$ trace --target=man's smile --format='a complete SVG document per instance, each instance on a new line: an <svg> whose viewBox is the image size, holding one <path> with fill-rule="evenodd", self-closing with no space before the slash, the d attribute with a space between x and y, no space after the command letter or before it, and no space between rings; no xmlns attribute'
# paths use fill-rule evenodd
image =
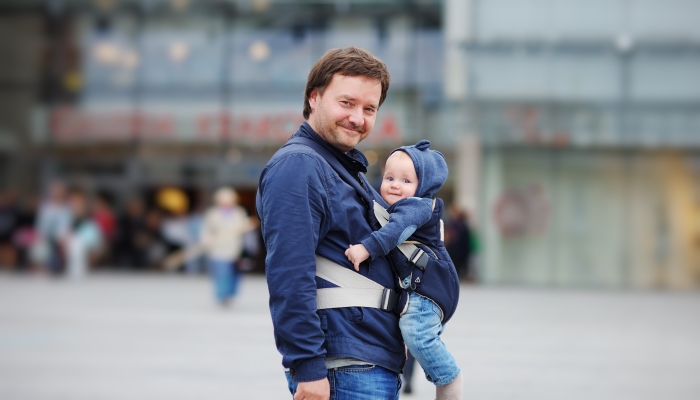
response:
<svg viewBox="0 0 700 400"><path fill-rule="evenodd" d="M347 131L352 135L354 136L355 135L362 134L366 131L361 127L357 126L355 126L352 124L348 124L340 122L338 122L337 125Z"/></svg>

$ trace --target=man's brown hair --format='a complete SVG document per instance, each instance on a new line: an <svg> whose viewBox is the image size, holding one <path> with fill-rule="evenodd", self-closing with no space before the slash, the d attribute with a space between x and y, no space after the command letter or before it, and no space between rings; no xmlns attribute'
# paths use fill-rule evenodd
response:
<svg viewBox="0 0 700 400"><path fill-rule="evenodd" d="M309 100L311 92L316 88L322 96L324 90L330 82L335 74L339 74L345 76L362 76L379 80L382 86L381 94L378 106L381 106L386 97L390 82L390 76L386 65L380 60L367 51L353 46L349 46L341 49L332 49L327 51L313 66L308 76L305 92L303 115L305 119L309 118L311 111Z"/></svg>

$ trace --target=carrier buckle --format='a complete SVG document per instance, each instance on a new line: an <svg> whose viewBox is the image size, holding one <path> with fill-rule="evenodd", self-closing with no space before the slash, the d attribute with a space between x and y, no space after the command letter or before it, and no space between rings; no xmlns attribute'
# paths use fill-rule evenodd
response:
<svg viewBox="0 0 700 400"><path fill-rule="evenodd" d="M384 288L382 295L380 309L387 312L394 312L396 309L399 300L399 296L398 292L388 288Z"/></svg>
<svg viewBox="0 0 700 400"><path fill-rule="evenodd" d="M416 249L412 254L410 258L411 262L418 268L423 271L424 271L427 264L429 260L429 257L426 252L418 248L416 248Z"/></svg>

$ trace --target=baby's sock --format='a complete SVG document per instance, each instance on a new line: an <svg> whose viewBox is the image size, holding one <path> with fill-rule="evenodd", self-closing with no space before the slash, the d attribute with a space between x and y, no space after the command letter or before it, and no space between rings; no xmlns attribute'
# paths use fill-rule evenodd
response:
<svg viewBox="0 0 700 400"><path fill-rule="evenodd" d="M463 384L463 377L461 371L460 374L451 382L445 385L436 387L436 400L462 400Z"/></svg>

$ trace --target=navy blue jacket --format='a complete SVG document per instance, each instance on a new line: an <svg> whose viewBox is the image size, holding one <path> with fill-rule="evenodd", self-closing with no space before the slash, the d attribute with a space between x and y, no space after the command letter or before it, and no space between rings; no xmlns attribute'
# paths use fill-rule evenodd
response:
<svg viewBox="0 0 700 400"><path fill-rule="evenodd" d="M334 287L328 282L316 277L315 253L325 257L350 269L354 268L343 254L350 244L358 243L372 233L369 221L370 204L342 179L322 157L307 145L291 144L279 149L265 167L260 177L256 206L267 251L266 272L270 298L269 303L277 348L283 356L282 365L293 370L293 379L298 382L318 380L326 377L325 357L349 357L361 360L399 372L405 358L404 345L399 328L397 315L377 309L357 307L317 310L316 295L317 288ZM322 140L305 121L294 136L311 138L331 151L342 163L369 190L369 197L387 206L360 172L366 171L367 160L357 149L344 154ZM399 289L386 257L378 257L360 266L360 273L385 287Z"/></svg>

